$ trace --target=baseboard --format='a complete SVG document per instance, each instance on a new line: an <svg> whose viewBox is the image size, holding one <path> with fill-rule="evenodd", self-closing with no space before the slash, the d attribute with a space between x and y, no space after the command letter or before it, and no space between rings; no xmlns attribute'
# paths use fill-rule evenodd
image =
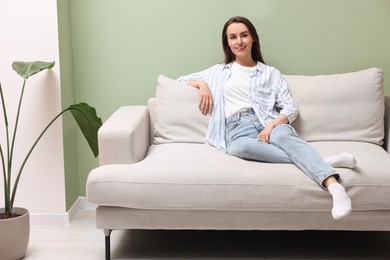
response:
<svg viewBox="0 0 390 260"><path fill-rule="evenodd" d="M69 218L67 213L30 213L30 225L67 225L71 222L69 222Z"/></svg>
<svg viewBox="0 0 390 260"><path fill-rule="evenodd" d="M68 212L64 213L30 213L30 224L33 225L69 225L73 220L76 216L80 209L93 209L97 206L87 201L86 197L78 197L78 198L71 207Z"/></svg>

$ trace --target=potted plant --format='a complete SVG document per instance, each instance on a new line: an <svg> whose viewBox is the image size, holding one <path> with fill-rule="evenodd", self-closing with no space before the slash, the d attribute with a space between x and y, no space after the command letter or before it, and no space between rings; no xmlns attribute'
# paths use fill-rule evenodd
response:
<svg viewBox="0 0 390 260"><path fill-rule="evenodd" d="M53 68L55 62L50 62L35 61L33 62L13 62L12 67L24 80L21 92L12 136L10 135L5 100L0 82L0 93L4 120L6 145L0 144L0 158L2 167L4 186L4 198L5 204L4 208L0 208L0 259L19 259L23 257L27 249L29 237L29 215L26 209L14 207L14 203L20 178L26 163L37 144L48 129L54 122L66 112L70 111L81 130L95 156L98 157L98 151L97 132L102 124L102 120L98 117L94 108L85 103L73 104L58 114L43 130L32 145L18 169L14 169L13 160L14 150L22 102L27 79L31 76L44 70ZM17 245L17 240L20 240L21 246ZM24 236L24 238L16 238L20 235ZM15 179L11 177L15 174ZM15 227L12 226L15 221Z"/></svg>

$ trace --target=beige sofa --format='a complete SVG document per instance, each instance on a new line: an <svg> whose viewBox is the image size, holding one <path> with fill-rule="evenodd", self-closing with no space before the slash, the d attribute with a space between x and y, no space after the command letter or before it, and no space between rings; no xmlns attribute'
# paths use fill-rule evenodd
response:
<svg viewBox="0 0 390 260"><path fill-rule="evenodd" d="M330 214L332 203L330 195L293 165L264 163L244 160L230 156L203 143L209 117L201 115L197 107L198 99L197 90L163 76L159 76L156 97L149 100L148 106L133 106L121 107L104 123L99 132L100 166L90 172L87 183L87 196L89 201L98 205L96 212L97 228L106 230L106 257L110 255L110 231L117 229L195 229L234 230L390 230L390 167L389 140L390 96L384 96L382 69L372 68L366 70L343 74L312 76L285 76L301 112L293 125L299 134L303 137L324 157L344 152L355 154L357 165L354 169L338 168L341 180L352 200L353 212L347 218L335 221Z"/></svg>

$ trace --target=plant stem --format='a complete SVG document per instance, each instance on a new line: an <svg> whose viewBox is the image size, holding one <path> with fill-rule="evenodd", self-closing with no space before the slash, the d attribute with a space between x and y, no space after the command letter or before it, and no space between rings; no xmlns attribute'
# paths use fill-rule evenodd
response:
<svg viewBox="0 0 390 260"><path fill-rule="evenodd" d="M12 196L10 201L11 207L12 209L14 202L16 193L20 177L26 163L35 147L38 143L44 134L48 129L56 120L58 118L67 111L71 109L69 107L58 114L45 128L34 143L22 163L20 168L16 179L14 185L12 193Z"/></svg>
<svg viewBox="0 0 390 260"><path fill-rule="evenodd" d="M16 135L17 131L19 118L20 114L21 106L23 98L26 82L26 80L24 80L22 89L19 101L17 113L14 130L11 147L9 162L9 167L11 167L12 161L13 153L15 142Z"/></svg>
<svg viewBox="0 0 390 260"><path fill-rule="evenodd" d="M10 186L8 181L7 180L7 173L5 161L3 151L1 145L0 146L0 153L1 157L4 182L4 189L5 209L5 218L9 217L11 210L9 198L10 198ZM5 126L6 135L7 149L7 156L9 156L9 136L8 125L8 121L5 102L1 84L0 82L0 93L3 111L4 122Z"/></svg>
<svg viewBox="0 0 390 260"><path fill-rule="evenodd" d="M16 135L18 126L18 124L23 97L26 84L26 79L24 79L23 85L19 101L17 113L12 140L11 149L9 153L8 162L8 186L10 190L11 188L11 177L12 165L13 153L15 142ZM10 205L11 206L9 206L12 212L13 205L13 201L11 198Z"/></svg>
<svg viewBox="0 0 390 260"><path fill-rule="evenodd" d="M7 184L7 180L5 162L4 157L1 145L0 146L0 152L3 171L4 185L4 192L5 206L5 210L4 215L5 213L5 218L9 218L10 212L11 212L10 205L9 197L10 197L10 188Z"/></svg>

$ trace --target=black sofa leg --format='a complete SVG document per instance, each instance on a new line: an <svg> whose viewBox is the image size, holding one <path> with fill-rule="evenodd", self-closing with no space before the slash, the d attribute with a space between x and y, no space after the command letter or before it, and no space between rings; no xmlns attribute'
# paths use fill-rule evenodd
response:
<svg viewBox="0 0 390 260"><path fill-rule="evenodd" d="M110 260L111 258L110 253L111 255L110 250L110 235L112 230L110 229L104 229L105 239L105 253L106 257L105 258L106 260Z"/></svg>

